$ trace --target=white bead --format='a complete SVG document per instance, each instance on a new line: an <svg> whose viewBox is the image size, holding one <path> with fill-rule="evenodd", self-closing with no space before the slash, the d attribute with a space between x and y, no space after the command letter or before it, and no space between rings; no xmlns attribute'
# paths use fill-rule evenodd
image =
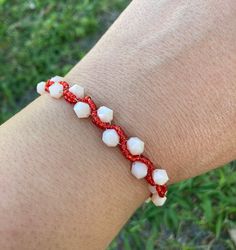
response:
<svg viewBox="0 0 236 250"><path fill-rule="evenodd" d="M147 175L148 169L146 165L146 164L143 163L139 161L136 161L132 163L131 172L137 179L141 179L143 178Z"/></svg>
<svg viewBox="0 0 236 250"><path fill-rule="evenodd" d="M58 83L56 83L52 84L49 88L49 92L52 97L59 99L63 94L63 87L62 85Z"/></svg>
<svg viewBox="0 0 236 250"><path fill-rule="evenodd" d="M91 112L90 106L86 103L82 102L77 102L74 106L74 110L76 114L78 117L79 118L86 118L90 116Z"/></svg>
<svg viewBox="0 0 236 250"><path fill-rule="evenodd" d="M152 194L157 193L156 187L149 184L148 183L148 188L149 190Z"/></svg>
<svg viewBox="0 0 236 250"><path fill-rule="evenodd" d="M51 78L50 81L53 81L55 83L59 83L60 81L64 81L64 78L59 76L55 76Z"/></svg>
<svg viewBox="0 0 236 250"><path fill-rule="evenodd" d="M104 122L111 122L113 118L113 110L111 110L111 109L104 106L100 107L97 111L97 114L101 121Z"/></svg>
<svg viewBox="0 0 236 250"><path fill-rule="evenodd" d="M162 169L155 169L152 174L153 179L156 184L160 185L164 185L169 179L168 175L167 174L166 170Z"/></svg>
<svg viewBox="0 0 236 250"><path fill-rule="evenodd" d="M46 82L43 81L37 84L37 93L41 95L45 93L46 93L45 88Z"/></svg>
<svg viewBox="0 0 236 250"><path fill-rule="evenodd" d="M135 155L139 155L143 153L144 149L144 142L137 137L132 137L128 139L127 143L127 147L131 154Z"/></svg>
<svg viewBox="0 0 236 250"><path fill-rule="evenodd" d="M85 94L85 92L84 88L76 84L74 85L73 86L69 88L69 91L74 94L77 98L84 98Z"/></svg>
<svg viewBox="0 0 236 250"><path fill-rule="evenodd" d="M167 198L166 196L162 197L159 196L158 193L156 193L152 195L152 202L157 206L162 206L165 202Z"/></svg>
<svg viewBox="0 0 236 250"><path fill-rule="evenodd" d="M102 136L102 140L106 145L110 147L114 147L118 145L119 143L119 136L116 131L117 130L112 129L108 129L104 131Z"/></svg>
<svg viewBox="0 0 236 250"><path fill-rule="evenodd" d="M151 197L148 197L145 201L145 203L149 203L151 201Z"/></svg>

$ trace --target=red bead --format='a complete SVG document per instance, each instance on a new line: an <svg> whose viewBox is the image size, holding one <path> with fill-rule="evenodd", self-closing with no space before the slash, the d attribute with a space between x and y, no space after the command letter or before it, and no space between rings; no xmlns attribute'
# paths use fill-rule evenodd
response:
<svg viewBox="0 0 236 250"><path fill-rule="evenodd" d="M65 91L64 89L63 95L65 100L70 103L74 104L77 103L77 99L76 96L67 89Z"/></svg>
<svg viewBox="0 0 236 250"><path fill-rule="evenodd" d="M49 88L53 83L54 85L54 82L49 80L47 80L45 86L45 91L49 92Z"/></svg>
<svg viewBox="0 0 236 250"><path fill-rule="evenodd" d="M96 111L97 109L96 105L92 99L91 97L87 96L85 98L86 101L89 105L91 109L91 111Z"/></svg>
<svg viewBox="0 0 236 250"><path fill-rule="evenodd" d="M110 124L108 123L102 122L98 116L97 117L97 112L95 109L94 112L93 110L91 114L92 118L92 121L98 128L103 129L107 129Z"/></svg>
<svg viewBox="0 0 236 250"><path fill-rule="evenodd" d="M59 84L60 84L64 87L63 88L64 91L69 88L69 84L65 81L60 81Z"/></svg>
<svg viewBox="0 0 236 250"><path fill-rule="evenodd" d="M124 144L125 142L125 145L128 138L126 134L123 129L119 126L115 125L112 125L111 128L116 130L116 131L118 134L120 138L120 142Z"/></svg>
<svg viewBox="0 0 236 250"><path fill-rule="evenodd" d="M50 79L48 80L47 81L45 86L45 90L48 92L49 92L49 88L53 83L54 85L54 81L51 81ZM63 90L65 90L69 88L69 84L65 81L62 81L58 83L61 84L63 86Z"/></svg>
<svg viewBox="0 0 236 250"><path fill-rule="evenodd" d="M149 169L148 169L148 173L146 177L145 178L148 183L153 186L155 185L155 183L152 177L152 171L149 171Z"/></svg>
<svg viewBox="0 0 236 250"><path fill-rule="evenodd" d="M168 188L167 190L167 185L156 185L156 189L158 193L158 194L160 197L164 197L166 195Z"/></svg>

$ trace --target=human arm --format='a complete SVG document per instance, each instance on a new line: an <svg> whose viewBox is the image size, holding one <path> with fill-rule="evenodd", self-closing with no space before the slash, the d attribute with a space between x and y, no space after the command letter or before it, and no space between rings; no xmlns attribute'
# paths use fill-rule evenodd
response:
<svg viewBox="0 0 236 250"><path fill-rule="evenodd" d="M115 111L115 120L125 128L128 134L142 138L146 144L145 153L156 163L167 169L172 183L202 173L231 160L236 157L235 110L236 51L235 46L235 5L233 1L205 2L168 1L164 2L148 1L134 1L94 48L65 78L72 82L81 84L99 105L106 105ZM1 231L0 246L17 249L31 249L36 246L40 249L54 248L81 249L101 249L109 243L129 217L148 195L145 183L136 180L129 174L129 165L115 149L111 149L102 144L100 139L101 133L86 120L77 120L70 106L62 101L52 100L47 96L39 98L3 125L0 129L1 172L0 176L1 198L0 211Z"/></svg>

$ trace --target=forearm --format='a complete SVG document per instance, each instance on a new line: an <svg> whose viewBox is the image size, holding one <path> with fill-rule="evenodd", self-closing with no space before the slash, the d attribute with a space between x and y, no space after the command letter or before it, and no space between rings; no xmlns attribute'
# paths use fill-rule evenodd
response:
<svg viewBox="0 0 236 250"><path fill-rule="evenodd" d="M101 249L108 244L134 211L148 195L145 184L131 177L127 163L115 149L111 150L100 142L100 133L92 125L88 125L86 120L80 121L76 118L70 106L62 101L54 100L47 96L38 99L2 126L0 131L1 141L0 145L1 155L1 197L0 212L1 230L0 247L6 249L32 249L36 245L40 244L39 249L52 249L57 245L61 248L77 249L78 245L83 249Z"/></svg>
<svg viewBox="0 0 236 250"><path fill-rule="evenodd" d="M86 57L68 73L67 79L81 84L85 84L91 94L96 89L94 96L116 111L116 118L127 130L130 134L139 136L147 143L146 148L154 162L166 168L170 174L172 183L207 171L236 157L236 132L235 128L236 120L236 73L235 69L236 65L236 5L234 1L193 1L169 1L161 2L140 0L133 2Z"/></svg>
<svg viewBox="0 0 236 250"><path fill-rule="evenodd" d="M212 24L210 38L204 35L208 26L194 25L199 14L209 17L208 9L203 6L195 12L196 6L187 5L184 13L192 12L192 25L179 13L184 10L185 2L158 4L154 1L134 1L97 45L66 77L70 82L82 84L98 105L106 105L115 111L115 121L124 127L130 136L135 135L145 141L145 152L156 165L160 165L167 169L172 182L194 176L235 158L236 154L235 113L235 103L236 91L234 82L235 77L236 55L229 48L235 48L235 40L228 36L236 35L227 24L230 18L231 25L235 27L235 20L232 16L233 8L224 18L226 23L222 29L217 25ZM78 120L70 106L62 101L53 100L46 96L38 99L0 128L1 172L0 176L1 198L0 210L2 235L0 239L0 245L24 249L30 249L39 244L41 249L62 247L72 249L101 249L107 245L134 211L148 195L145 183L134 179L129 172L129 163L114 149L107 148L101 141L101 133L86 120ZM211 12L211 18L215 17L217 13ZM198 29L198 39L194 36ZM223 51L221 43L226 46ZM13 233L17 233L13 241ZM214 58L213 63L208 57ZM154 27L151 23L159 24ZM190 29L188 34L186 27Z"/></svg>

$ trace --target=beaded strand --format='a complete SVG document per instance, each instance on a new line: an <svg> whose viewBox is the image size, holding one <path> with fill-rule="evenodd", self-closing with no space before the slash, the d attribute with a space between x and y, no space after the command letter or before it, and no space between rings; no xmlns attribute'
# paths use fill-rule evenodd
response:
<svg viewBox="0 0 236 250"><path fill-rule="evenodd" d="M150 198L156 206L162 206L166 200L167 186L166 184L169 179L166 170L155 168L153 162L143 155L144 147L144 142L136 137L128 137L123 129L118 125L112 124L113 114L112 110L104 106L98 108L92 98L84 93L84 88L76 84L71 87L69 85L62 77L56 76L44 82L37 83L37 92L41 95L48 92L53 97L57 99L63 97L69 103L74 105L74 110L78 118L86 118L90 116L92 123L96 125L99 128L103 130L102 140L107 146L112 147L119 146L121 152L125 158L131 162L131 173L138 179L145 178L149 185L148 186L150 193Z"/></svg>

